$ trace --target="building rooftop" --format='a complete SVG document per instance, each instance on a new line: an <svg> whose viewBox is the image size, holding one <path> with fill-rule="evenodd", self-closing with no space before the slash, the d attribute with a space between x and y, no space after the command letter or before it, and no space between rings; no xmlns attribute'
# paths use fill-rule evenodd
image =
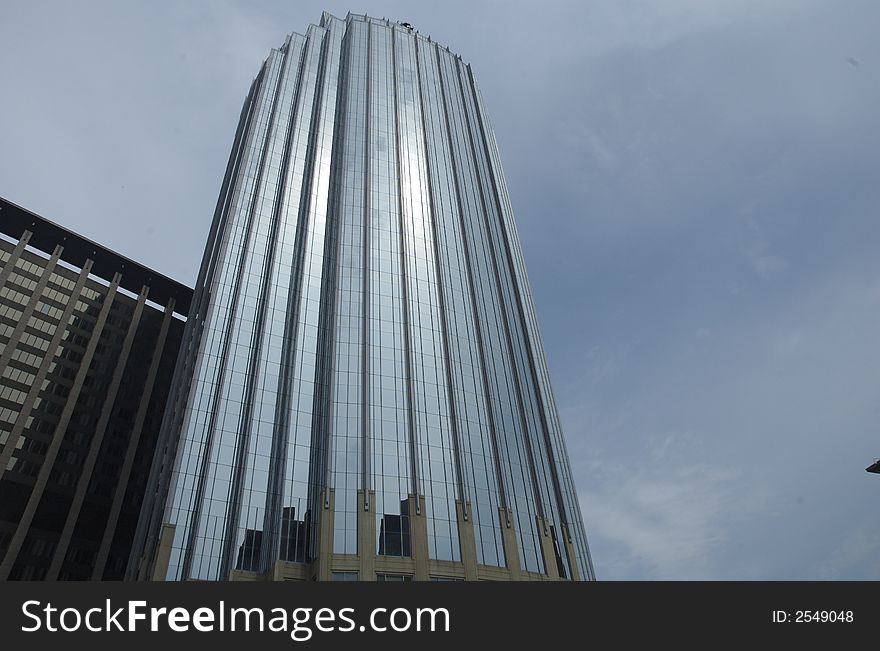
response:
<svg viewBox="0 0 880 651"><path fill-rule="evenodd" d="M150 288L148 300L161 305L166 303L171 297L175 299L175 312L182 315L188 315L193 292L191 288L63 227L51 221L0 197L0 233L18 240L26 229L33 234L28 244L32 248L51 253L59 243L64 247L60 260L81 269L87 259L94 261L90 274L109 281L117 271L122 273L121 288L137 294L145 284Z"/></svg>

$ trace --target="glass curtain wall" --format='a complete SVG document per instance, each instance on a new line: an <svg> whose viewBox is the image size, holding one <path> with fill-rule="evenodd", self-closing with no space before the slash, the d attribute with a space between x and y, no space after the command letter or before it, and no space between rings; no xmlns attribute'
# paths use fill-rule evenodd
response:
<svg viewBox="0 0 880 651"><path fill-rule="evenodd" d="M332 553L341 557L361 555L412 557L412 518L425 515L429 559L461 563L460 507L473 532L478 565L505 568L513 550L505 554L504 526L512 527L517 561L524 572L592 579L592 567L498 151L470 66L448 49L404 24L352 14L341 20L326 13L302 35L294 34L264 62L245 102L201 270L175 381L177 399L164 422L166 470L154 477L159 497L146 507L142 535L156 544L162 524L174 525L167 579L227 579L234 570L268 572L277 561L308 564L318 556L319 514L332 497ZM358 527L365 507L374 519L374 540L368 549L359 548ZM333 577L343 581L358 574L341 570Z"/></svg>

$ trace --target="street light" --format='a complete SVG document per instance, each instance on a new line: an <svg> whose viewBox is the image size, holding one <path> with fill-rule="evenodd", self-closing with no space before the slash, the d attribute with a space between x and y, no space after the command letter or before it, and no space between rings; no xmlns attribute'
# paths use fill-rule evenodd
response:
<svg viewBox="0 0 880 651"><path fill-rule="evenodd" d="M877 461L876 461L866 468L867 473L868 472L880 474L880 460L879 460Z"/></svg>

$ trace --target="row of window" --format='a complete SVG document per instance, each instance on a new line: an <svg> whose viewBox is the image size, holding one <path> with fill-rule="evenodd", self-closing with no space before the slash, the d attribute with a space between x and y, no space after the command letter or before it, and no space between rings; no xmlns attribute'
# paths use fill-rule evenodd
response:
<svg viewBox="0 0 880 651"><path fill-rule="evenodd" d="M10 285L14 284L22 288L27 291L31 291L35 289L38 283L38 281L22 275L18 273L12 272L9 276L7 281Z"/></svg>
<svg viewBox="0 0 880 651"><path fill-rule="evenodd" d="M407 582L413 580L413 576L406 574L376 573L376 580L379 582ZM356 571L335 571L331 573L331 580L335 582L357 582L360 574ZM434 582L463 581L464 579L456 577L442 576L431 576L430 581Z"/></svg>
<svg viewBox="0 0 880 651"><path fill-rule="evenodd" d="M35 369L39 368L42 362L42 357L33 354L20 349L15 349L10 358Z"/></svg>
<svg viewBox="0 0 880 651"><path fill-rule="evenodd" d="M0 423L7 423L14 424L18 418L20 410L5 408L7 407L0 407ZM33 416L29 416L25 424L25 427L29 427L33 421ZM0 443L6 443L3 439ZM0 437L2 437L2 433L0 433Z"/></svg>
<svg viewBox="0 0 880 651"><path fill-rule="evenodd" d="M3 371L2 378L10 380L10 381L25 385L29 385L33 380L35 376L34 372L16 368L8 365Z"/></svg>
<svg viewBox="0 0 880 651"><path fill-rule="evenodd" d="M23 309L28 303L30 296L27 294L16 289L9 285L5 285L2 291L2 297L7 301L15 304L15 306Z"/></svg>
<svg viewBox="0 0 880 651"><path fill-rule="evenodd" d="M44 268L43 265L38 264L20 257L16 264L16 270L38 277L41 276Z"/></svg>
<svg viewBox="0 0 880 651"><path fill-rule="evenodd" d="M15 403L22 404L26 396L25 392L19 390L9 386L0 386L0 399L7 400Z"/></svg>

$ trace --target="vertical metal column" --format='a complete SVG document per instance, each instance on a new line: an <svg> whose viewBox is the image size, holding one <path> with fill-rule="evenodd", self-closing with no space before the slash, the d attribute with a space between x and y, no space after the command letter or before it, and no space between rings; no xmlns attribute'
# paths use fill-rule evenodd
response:
<svg viewBox="0 0 880 651"><path fill-rule="evenodd" d="M330 581L333 543L333 524L335 505L335 489L324 488L318 506L320 510L318 518L319 534L317 548L317 581Z"/></svg>
<svg viewBox="0 0 880 651"><path fill-rule="evenodd" d="M374 490L365 495L365 490L358 490L357 497L357 550L360 561L359 576L359 581L375 581L376 539L376 522L373 509L375 509Z"/></svg>
<svg viewBox="0 0 880 651"><path fill-rule="evenodd" d="M131 320L128 327L104 401L102 408L77 485L73 500L46 576L46 580L56 580L63 564L85 497L115 404L117 394L125 369L147 296L149 290L145 285L141 291Z"/></svg>
<svg viewBox="0 0 880 651"><path fill-rule="evenodd" d="M117 272L107 290L106 296L76 376L71 390L43 462L21 519L11 540L5 557L0 565L0 580L7 580L24 541L48 481L52 469L89 368L102 331L121 280L121 274Z"/></svg>
<svg viewBox="0 0 880 651"><path fill-rule="evenodd" d="M12 252L10 257L5 266L0 271L0 288L2 288L11 273L15 268L17 263L21 256L21 254L32 236L32 232L25 230Z"/></svg>
<svg viewBox="0 0 880 651"><path fill-rule="evenodd" d="M456 513L460 544L461 560L465 574L465 580L470 581L474 581L478 580L477 568L477 560L474 527L472 519L468 515L472 510L470 503L460 500L456 500Z"/></svg>
<svg viewBox="0 0 880 651"><path fill-rule="evenodd" d="M501 528L503 544L506 562L506 566L510 575L510 580L519 580L521 575L521 565L519 555L519 550L516 539L516 532L511 510L504 507L499 507L499 519Z"/></svg>
<svg viewBox="0 0 880 651"><path fill-rule="evenodd" d="M20 412L4 448L0 454L0 480L5 473L10 460L41 390L43 384L56 356L56 352L68 328L69 321L78 302L92 266L92 260L86 260L81 271L76 284L72 290L67 304L57 327Z"/></svg>
<svg viewBox="0 0 880 651"><path fill-rule="evenodd" d="M427 521L427 516L425 510L425 496L411 495L408 497L409 507L409 522L412 558L414 562L414 581L429 581L429 555Z"/></svg>
<svg viewBox="0 0 880 651"><path fill-rule="evenodd" d="M52 255L45 265L44 270L25 307L17 323L8 343L0 357L0 374L3 373L10 360L12 354L16 348L33 313L42 296L49 279L54 271L63 249L59 244L54 250ZM60 328L67 324L59 324Z"/></svg>
<svg viewBox="0 0 880 651"><path fill-rule="evenodd" d="M100 580L103 575L125 494L135 456L140 440L158 369L163 355L165 343L176 301L172 297L166 305L164 316L162 321L136 415L117 484L116 490L95 563L91 580Z"/></svg>
<svg viewBox="0 0 880 651"><path fill-rule="evenodd" d="M545 572L551 580L559 580L560 578L556 555L556 550L549 527L541 516L537 515L535 519L535 523L540 541L540 546L545 567Z"/></svg>
<svg viewBox="0 0 880 651"><path fill-rule="evenodd" d="M571 579L573 581L578 581L582 580L573 547L571 534L566 524L562 522L561 527L561 535L570 564L572 574Z"/></svg>

